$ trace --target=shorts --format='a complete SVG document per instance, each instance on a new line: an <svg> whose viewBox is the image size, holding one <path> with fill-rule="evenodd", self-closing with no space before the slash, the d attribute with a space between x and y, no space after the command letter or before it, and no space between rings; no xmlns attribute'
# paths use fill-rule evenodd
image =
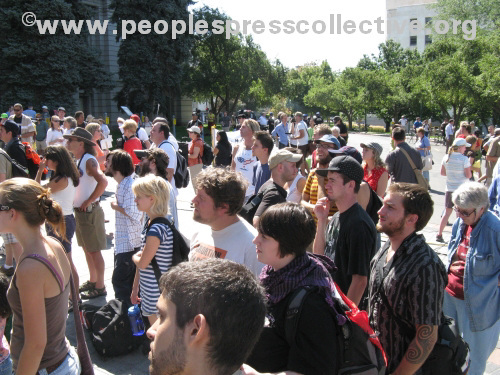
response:
<svg viewBox="0 0 500 375"><path fill-rule="evenodd" d="M452 196L453 192L449 191L448 191L446 192L445 193L445 207L449 209L453 208L454 206L453 202L452 201Z"/></svg>
<svg viewBox="0 0 500 375"><path fill-rule="evenodd" d="M3 238L4 244L9 244L16 243L18 242L15 236L11 233L2 233L1 236Z"/></svg>
<svg viewBox="0 0 500 375"><path fill-rule="evenodd" d="M43 141L35 141L36 149L36 150L41 151L45 150L47 147L47 143L44 139Z"/></svg>
<svg viewBox="0 0 500 375"><path fill-rule="evenodd" d="M71 345L68 352L63 362L54 370L49 374L53 375L79 375L81 372L81 365L77 354L74 348ZM47 369L42 369L37 372L37 375L48 375Z"/></svg>
<svg viewBox="0 0 500 375"><path fill-rule="evenodd" d="M105 228L104 212L101 206L97 205L91 212L81 212L75 210L76 228L76 236L78 245L82 247L86 251L90 253L101 251L107 247L107 242Z"/></svg>
<svg viewBox="0 0 500 375"><path fill-rule="evenodd" d="M66 253L70 253L72 249L71 241L75 233L76 225L76 221L74 215L70 214L63 217L65 218L66 230L65 234L66 240L63 240L53 229L51 225L47 223L45 224L47 235L54 237L59 240L62 244Z"/></svg>

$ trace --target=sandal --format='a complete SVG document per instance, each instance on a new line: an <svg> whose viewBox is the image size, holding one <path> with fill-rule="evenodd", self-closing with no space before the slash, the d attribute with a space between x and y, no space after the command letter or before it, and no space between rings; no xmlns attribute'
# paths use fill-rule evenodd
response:
<svg viewBox="0 0 500 375"><path fill-rule="evenodd" d="M83 292L88 291L95 288L96 283L92 282L89 281L91 280L88 280L79 287L79 291L80 293Z"/></svg>
<svg viewBox="0 0 500 375"><path fill-rule="evenodd" d="M106 288L105 287L101 288L95 288L94 286L94 288L83 293L81 293L81 298L84 299L91 299L96 298L102 296L106 296L107 294Z"/></svg>
<svg viewBox="0 0 500 375"><path fill-rule="evenodd" d="M441 243L445 243L446 242L443 238L442 235L436 235L436 241Z"/></svg>

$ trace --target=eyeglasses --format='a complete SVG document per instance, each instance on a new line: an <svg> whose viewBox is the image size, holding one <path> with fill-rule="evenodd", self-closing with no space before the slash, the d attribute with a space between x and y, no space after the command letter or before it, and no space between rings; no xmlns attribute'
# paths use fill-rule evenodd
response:
<svg viewBox="0 0 500 375"><path fill-rule="evenodd" d="M317 145L316 143L316 148L318 149L322 148L325 149L329 149L330 147L330 145L326 144L322 144L318 143Z"/></svg>
<svg viewBox="0 0 500 375"><path fill-rule="evenodd" d="M5 205L0 205L0 212L3 211L7 211L11 209L9 206Z"/></svg>
<svg viewBox="0 0 500 375"><path fill-rule="evenodd" d="M468 217L472 215L474 213L476 213L476 209L472 210L474 211L468 212L464 211L459 209L460 208L454 207L455 212L460 215L464 217Z"/></svg>

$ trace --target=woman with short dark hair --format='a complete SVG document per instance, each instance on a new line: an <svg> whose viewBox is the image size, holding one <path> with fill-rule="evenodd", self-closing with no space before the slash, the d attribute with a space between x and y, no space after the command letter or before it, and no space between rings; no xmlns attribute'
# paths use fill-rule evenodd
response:
<svg viewBox="0 0 500 375"><path fill-rule="evenodd" d="M257 225L258 234L254 241L256 245L258 260L266 265L261 274L260 279L268 298L268 317L269 325L265 327L247 363L259 372L269 372L292 371L303 374L336 374L337 357L333 354L337 345L336 328L333 316L335 309L332 295L336 289L330 273L335 267L329 258L309 253L306 250L313 241L316 229L315 222L307 209L294 203L284 203L270 207L261 217ZM287 310L292 298L303 287L316 289L307 295L303 301L294 343L290 345L286 338L285 323ZM244 364L244 371L250 372L253 370Z"/></svg>

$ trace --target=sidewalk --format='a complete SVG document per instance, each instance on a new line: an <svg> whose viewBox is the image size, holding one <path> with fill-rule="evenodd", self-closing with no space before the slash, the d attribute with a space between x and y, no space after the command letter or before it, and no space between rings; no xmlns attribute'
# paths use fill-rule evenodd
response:
<svg viewBox="0 0 500 375"><path fill-rule="evenodd" d="M444 209L444 201L445 179L440 174L440 163L445 153L445 148L431 140L431 145L435 163L434 167L430 172L431 195L434 201L434 213L429 223L422 232L430 245L439 255L442 260L446 263L446 254L447 248L445 244L435 242L435 238L439 225L441 213ZM139 349L127 355L108 359L101 358L95 351L87 334L87 342L94 365L96 374L117 374L121 375L130 374L137 375L148 374L149 360ZM180 189L177 201L180 230L185 237L190 238L194 224L190 202L194 195L193 188L189 186L184 189ZM106 265L105 276L105 281L108 294L106 298L102 297L91 300L87 303L96 305L103 304L114 297L111 279L113 268L113 245L108 240L108 249L102 252ZM384 150L382 160L391 149L390 138L386 135L351 133L349 137L349 145L356 147L360 150L359 144L373 141L380 143ZM114 212L109 205L114 199L114 194L116 187L116 182L109 177L109 183L101 203L107 220L106 233L114 232L115 219ZM78 247L74 237L73 242L73 259L79 273L81 283L87 280L89 276L84 254L82 249ZM487 365L485 374L492 375L500 375L500 340L497 348L491 356ZM72 345L76 345L76 336L74 328L73 314L70 312L67 323L67 335ZM445 241L449 239L451 232L451 226L447 226L443 234ZM456 219L453 213L448 222L452 223ZM3 255L0 259L2 265L5 259Z"/></svg>

